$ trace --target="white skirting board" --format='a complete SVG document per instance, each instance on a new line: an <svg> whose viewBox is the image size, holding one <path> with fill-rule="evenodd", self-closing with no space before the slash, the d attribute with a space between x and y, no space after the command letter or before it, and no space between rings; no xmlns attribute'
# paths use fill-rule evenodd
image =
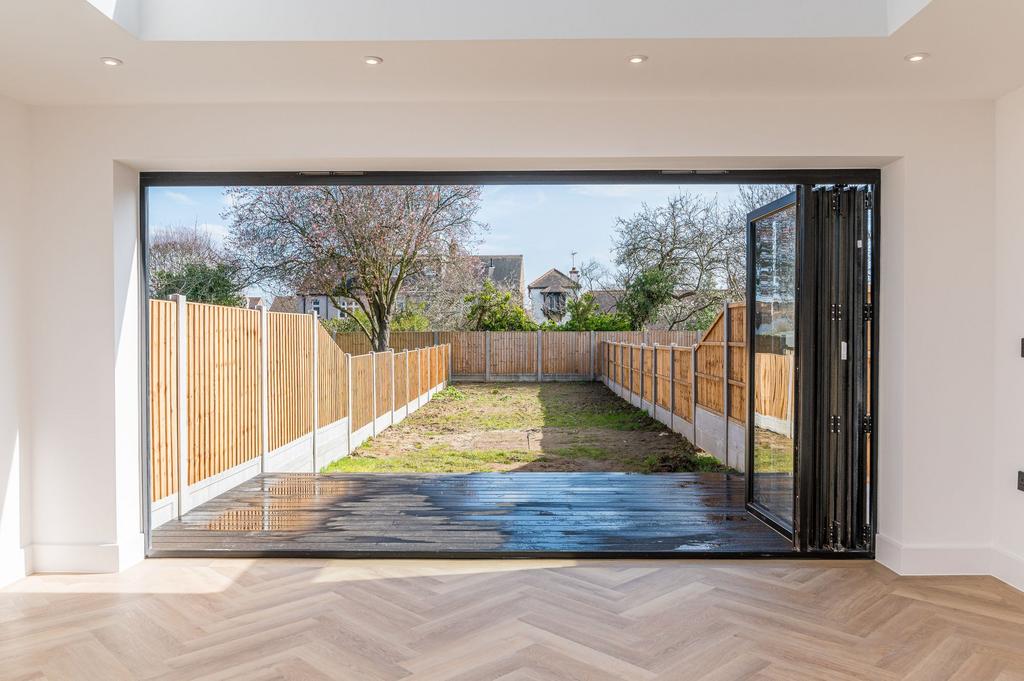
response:
<svg viewBox="0 0 1024 681"><path fill-rule="evenodd" d="M909 545L898 542L880 532L876 537L876 560L897 574L909 576L974 575L991 575L1020 591L1024 591L1024 556L1016 555L996 547L985 545Z"/></svg>

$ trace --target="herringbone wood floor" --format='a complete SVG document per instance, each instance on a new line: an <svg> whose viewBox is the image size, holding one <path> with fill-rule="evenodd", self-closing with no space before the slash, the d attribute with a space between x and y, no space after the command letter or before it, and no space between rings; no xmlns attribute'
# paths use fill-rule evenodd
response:
<svg viewBox="0 0 1024 681"><path fill-rule="evenodd" d="M584 679L756 679L764 681L886 679L1024 681L1024 595L989 577L901 578L872 562L722 561L504 561L152 560L119 575L33 577L0 591L0 677L6 680L233 679L248 681L334 679L501 680Z"/></svg>

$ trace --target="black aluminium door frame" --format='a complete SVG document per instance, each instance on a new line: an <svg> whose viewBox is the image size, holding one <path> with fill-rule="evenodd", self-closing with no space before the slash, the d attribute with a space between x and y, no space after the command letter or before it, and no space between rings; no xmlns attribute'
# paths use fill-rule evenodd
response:
<svg viewBox="0 0 1024 681"><path fill-rule="evenodd" d="M149 389L149 315L148 296L150 276L147 254L149 225L147 190L158 187L217 186L274 186L369 184L480 184L485 185L564 184L642 184L697 185L784 184L810 186L824 184L868 184L873 186L874 219L872 225L873 250L871 255L873 318L878 321L880 280L879 258L880 243L881 170L877 168L804 169L707 170L650 169L646 170L432 171L299 171L140 171L138 239L141 245L139 261L140 423L140 491L143 499L141 520L147 557L151 546L151 474L149 456L150 441L148 397ZM878 414L878 323L872 324L871 388L870 399L873 406L873 429L877 434ZM876 437L871 462L870 518L872 527L877 533L877 441ZM836 558L837 554L806 551L798 555ZM678 558L680 554L666 551L662 556ZM869 555L874 556L874 543L872 539Z"/></svg>
<svg viewBox="0 0 1024 681"><path fill-rule="evenodd" d="M877 440L873 420L877 412L877 368L878 184L840 184L800 188L801 221L808 230L800 243L806 266L798 278L803 292L800 302L809 313L798 320L800 364L799 388L803 398L798 410L798 465L804 473L798 482L800 527L797 541L800 550L830 552L873 552L877 523Z"/></svg>
<svg viewBox="0 0 1024 681"><path fill-rule="evenodd" d="M796 240L797 248L796 261L797 283L802 263L799 251L799 245L804 237L804 227L799 214L801 189L779 198L751 212L746 219L746 324L745 337L747 344L747 383L746 476L746 504L748 511L789 539L794 540L800 514L796 506L798 495L794 489L793 527L787 526L786 522L769 509L755 503L755 400L753 395L756 354L755 340L757 323L756 306L756 246L755 223L792 207L796 207ZM801 298L798 282L795 294L795 319L798 326L801 312ZM800 480L798 458L799 449L795 447L793 476L794 484ZM794 393L797 405L801 404L798 381ZM799 410L794 410L794 433L799 422ZM794 370L799 373L800 359L798 354ZM799 347L799 326L796 332Z"/></svg>

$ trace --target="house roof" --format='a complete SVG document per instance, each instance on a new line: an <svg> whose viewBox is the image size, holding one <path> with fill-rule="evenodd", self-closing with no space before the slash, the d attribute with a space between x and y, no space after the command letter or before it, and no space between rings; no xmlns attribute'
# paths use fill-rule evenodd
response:
<svg viewBox="0 0 1024 681"><path fill-rule="evenodd" d="M484 268L485 275L492 266L493 270L488 277L496 284L518 288L522 286L524 269L524 259L522 255L476 255Z"/></svg>
<svg viewBox="0 0 1024 681"><path fill-rule="evenodd" d="M579 284L571 279L570 277L556 268L552 268L540 276L528 285L528 289L546 289L555 286L565 287L567 289L575 289L579 288Z"/></svg>
<svg viewBox="0 0 1024 681"><path fill-rule="evenodd" d="M271 312L276 312L295 313L300 311L299 301L297 296L276 296L269 310Z"/></svg>
<svg viewBox="0 0 1024 681"><path fill-rule="evenodd" d="M624 289L601 289L590 291L601 312L606 313L611 313L616 311L618 304L624 293Z"/></svg>

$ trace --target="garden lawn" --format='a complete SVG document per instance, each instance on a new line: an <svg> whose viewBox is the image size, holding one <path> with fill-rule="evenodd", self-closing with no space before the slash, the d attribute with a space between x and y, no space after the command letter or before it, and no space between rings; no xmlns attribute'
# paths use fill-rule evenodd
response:
<svg viewBox="0 0 1024 681"><path fill-rule="evenodd" d="M324 472L387 472L614 471L642 473L727 470L713 457L695 449L690 442L621 399L598 382L573 383L462 383L448 387L408 418L363 444L352 454L329 465Z"/></svg>

